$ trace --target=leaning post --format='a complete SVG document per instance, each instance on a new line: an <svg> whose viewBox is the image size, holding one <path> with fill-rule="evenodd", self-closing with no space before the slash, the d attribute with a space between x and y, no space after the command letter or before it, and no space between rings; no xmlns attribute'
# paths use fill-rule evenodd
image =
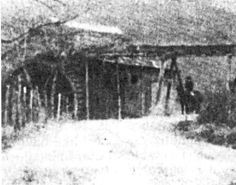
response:
<svg viewBox="0 0 236 185"><path fill-rule="evenodd" d="M176 57L172 57L171 61L170 72L170 79L168 79L167 86L167 92L165 102L165 114L168 115L169 115L169 102L171 90L172 83L173 77L173 69L176 62Z"/></svg>

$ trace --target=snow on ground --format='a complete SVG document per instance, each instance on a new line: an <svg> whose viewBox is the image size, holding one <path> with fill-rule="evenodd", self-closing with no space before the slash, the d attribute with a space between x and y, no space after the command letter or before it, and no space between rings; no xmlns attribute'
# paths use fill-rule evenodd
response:
<svg viewBox="0 0 236 185"><path fill-rule="evenodd" d="M64 123L50 123L45 130L31 137L26 138L16 143L14 147L8 150L2 154L2 184L69 184L73 185L82 184L109 185L121 185L125 184L132 185L160 185L164 184L177 185L229 185L232 181L236 181L236 151L231 149L220 146L216 146L202 142L197 142L175 135L171 130L172 123L176 123L184 117L172 116L174 117L148 117L140 119L113 120L82 121L78 122L72 121Z"/></svg>

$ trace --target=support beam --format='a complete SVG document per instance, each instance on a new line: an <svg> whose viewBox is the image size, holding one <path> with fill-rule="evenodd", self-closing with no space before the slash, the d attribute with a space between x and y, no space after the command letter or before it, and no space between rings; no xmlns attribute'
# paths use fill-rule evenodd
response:
<svg viewBox="0 0 236 185"><path fill-rule="evenodd" d="M158 85L157 95L156 100L156 105L159 101L161 96L162 84L164 76L165 69L164 66L164 62L166 61L162 60L161 63L159 74Z"/></svg>
<svg viewBox="0 0 236 185"><path fill-rule="evenodd" d="M118 110L117 108L118 112L118 118L120 121L121 117L121 103L120 88L120 77L119 70L118 57L116 60L116 74L117 88L117 99L118 101L117 106Z"/></svg>
<svg viewBox="0 0 236 185"><path fill-rule="evenodd" d="M168 115L169 113L169 102L171 90L172 83L174 75L173 76L173 71L174 67L176 64L176 57L173 57L171 62L170 71L170 79L168 79L167 86L167 92L165 102L165 114Z"/></svg>
<svg viewBox="0 0 236 185"><path fill-rule="evenodd" d="M176 59L175 58L173 65L174 63L174 67L176 72L178 84L177 89L178 92L177 92L180 99L181 107L183 115L185 112L186 114L186 99L184 90L184 86L182 80L180 71L178 67Z"/></svg>

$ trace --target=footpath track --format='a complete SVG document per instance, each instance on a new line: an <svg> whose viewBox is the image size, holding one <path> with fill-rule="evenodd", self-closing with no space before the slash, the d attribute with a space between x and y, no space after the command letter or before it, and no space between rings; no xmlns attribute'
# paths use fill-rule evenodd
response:
<svg viewBox="0 0 236 185"><path fill-rule="evenodd" d="M236 151L225 147L212 145L207 143L188 140L173 133L172 126L184 117L174 116L172 117L148 117L140 119L114 120L80 121L81 122L70 121L58 123L49 123L45 129L38 133L19 141L10 149L2 153L2 184L47 184L51 185L55 184L72 185L84 184L105 185L162 185L166 184L175 185L230 185L234 180L236 183Z"/></svg>

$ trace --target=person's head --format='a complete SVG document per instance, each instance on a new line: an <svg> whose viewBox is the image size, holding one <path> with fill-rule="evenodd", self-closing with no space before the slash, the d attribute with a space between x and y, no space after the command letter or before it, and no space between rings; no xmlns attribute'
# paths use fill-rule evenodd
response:
<svg viewBox="0 0 236 185"><path fill-rule="evenodd" d="M192 81L192 77L191 76L187 76L186 79L186 81Z"/></svg>

